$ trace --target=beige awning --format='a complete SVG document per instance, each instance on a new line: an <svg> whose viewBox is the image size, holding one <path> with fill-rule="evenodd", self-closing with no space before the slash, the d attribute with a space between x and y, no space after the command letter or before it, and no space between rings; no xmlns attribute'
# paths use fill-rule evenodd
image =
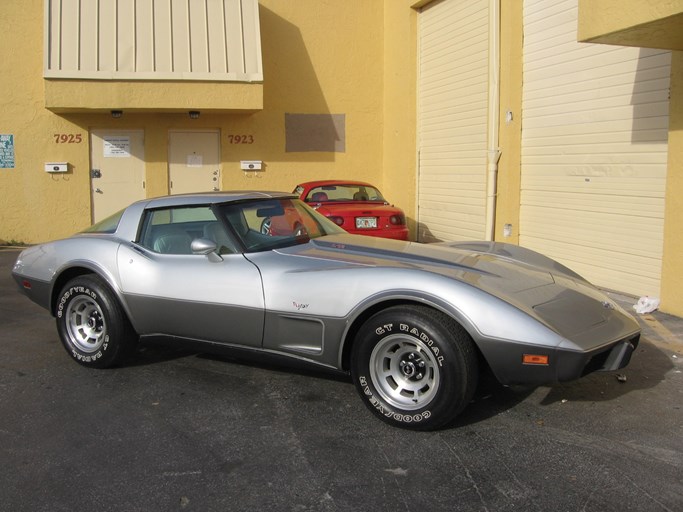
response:
<svg viewBox="0 0 683 512"><path fill-rule="evenodd" d="M263 77L258 0L212 0L205 2L182 0L151 1L147 0L95 0L84 2L77 0L45 0L45 35L44 76L46 80L46 107L55 111L83 111L108 109L170 111L192 109L231 111L258 110L262 108L262 87Z"/></svg>

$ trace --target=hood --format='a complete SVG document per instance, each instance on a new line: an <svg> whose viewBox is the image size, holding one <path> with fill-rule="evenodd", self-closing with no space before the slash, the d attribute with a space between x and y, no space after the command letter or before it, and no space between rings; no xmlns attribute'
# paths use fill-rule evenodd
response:
<svg viewBox="0 0 683 512"><path fill-rule="evenodd" d="M334 235L312 240L309 244L292 247L279 251L286 254L327 260L336 265L341 264L389 268L416 269L446 276L485 290L495 295L510 295L548 285L553 284L555 280L549 268L525 262L498 252L484 252L468 246L460 247L454 243L426 244L374 238L356 235Z"/></svg>
<svg viewBox="0 0 683 512"><path fill-rule="evenodd" d="M603 324L617 320L621 330L628 315L604 294L578 275L555 261L531 250L508 244L481 242L425 244L373 238L356 235L335 235L313 240L309 243L280 251L292 255L324 260L334 267L358 266L414 270L437 274L456 280L500 299L527 313L566 337L574 338ZM635 328L629 323L629 330Z"/></svg>

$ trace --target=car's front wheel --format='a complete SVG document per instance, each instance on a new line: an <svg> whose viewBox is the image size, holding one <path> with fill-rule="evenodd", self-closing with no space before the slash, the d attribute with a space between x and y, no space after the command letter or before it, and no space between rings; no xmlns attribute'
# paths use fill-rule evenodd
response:
<svg viewBox="0 0 683 512"><path fill-rule="evenodd" d="M127 317L114 294L100 277L92 275L85 275L73 279L66 284L60 294L56 308L57 329L62 343L74 360L85 366L97 368L106 368L122 362L135 349L136 335Z"/></svg>
<svg viewBox="0 0 683 512"><path fill-rule="evenodd" d="M359 330L352 349L351 360L351 373L358 392L370 410L387 423L400 427L421 430L431 430L440 428L452 422L469 402L474 392L478 378L478 363L474 344L467 332L455 321L441 312L423 306L396 306L377 313L367 320Z"/></svg>

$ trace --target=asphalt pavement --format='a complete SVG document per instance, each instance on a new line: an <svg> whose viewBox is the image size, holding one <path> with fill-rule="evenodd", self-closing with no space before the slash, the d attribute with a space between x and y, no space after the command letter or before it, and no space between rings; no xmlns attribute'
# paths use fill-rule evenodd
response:
<svg viewBox="0 0 683 512"><path fill-rule="evenodd" d="M226 357L216 357L155 345L143 345L131 365L111 370L89 370L70 360L58 340L53 317L20 294L9 274L18 251L0 249L0 511L440 511L683 511L683 320L658 312L638 317L645 332L628 368L614 373L595 373L575 382L532 389L510 389L485 381L455 426L439 432L423 433L396 429L381 423L365 408L348 378L305 370L297 370ZM636 299L615 295L628 308Z"/></svg>

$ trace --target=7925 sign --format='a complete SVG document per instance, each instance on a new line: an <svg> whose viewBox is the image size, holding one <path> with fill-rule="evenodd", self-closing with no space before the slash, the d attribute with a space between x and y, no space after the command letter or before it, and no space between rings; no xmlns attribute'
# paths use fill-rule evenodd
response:
<svg viewBox="0 0 683 512"><path fill-rule="evenodd" d="M82 134L71 134L60 133L52 135L55 139L55 143L70 144L75 143L77 144L83 142Z"/></svg>

